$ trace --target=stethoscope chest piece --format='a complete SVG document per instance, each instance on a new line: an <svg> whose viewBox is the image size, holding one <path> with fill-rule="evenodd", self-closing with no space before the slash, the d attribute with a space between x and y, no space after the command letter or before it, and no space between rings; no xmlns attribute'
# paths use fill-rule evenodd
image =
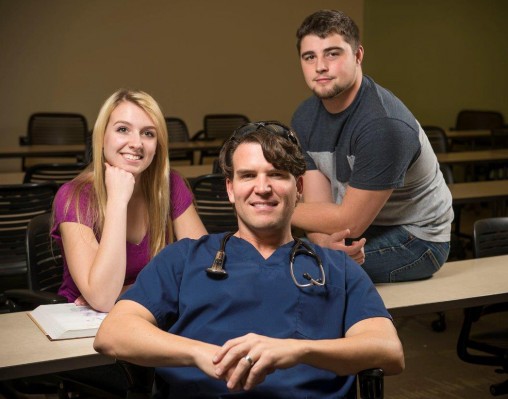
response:
<svg viewBox="0 0 508 399"><path fill-rule="evenodd" d="M226 244L229 239L234 233L227 233L222 240L221 245L219 250L216 254L212 265L208 268L206 270L207 275L212 278L217 279L224 279L228 277L228 273L223 267L225 259L225 248Z"/></svg>

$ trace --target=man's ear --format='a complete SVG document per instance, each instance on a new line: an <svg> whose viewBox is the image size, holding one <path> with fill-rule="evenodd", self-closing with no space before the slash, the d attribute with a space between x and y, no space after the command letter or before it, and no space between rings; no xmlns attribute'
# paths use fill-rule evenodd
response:
<svg viewBox="0 0 508 399"><path fill-rule="evenodd" d="M235 202L235 200L233 192L233 182L228 178L225 179L226 185L226 187L228 195L229 200L233 205Z"/></svg>
<svg viewBox="0 0 508 399"><path fill-rule="evenodd" d="M296 181L297 195L297 202L300 202L303 196L303 176L299 176Z"/></svg>
<svg viewBox="0 0 508 399"><path fill-rule="evenodd" d="M359 45L355 55L356 59L356 63L360 65L362 64L364 54L364 50L363 46Z"/></svg>

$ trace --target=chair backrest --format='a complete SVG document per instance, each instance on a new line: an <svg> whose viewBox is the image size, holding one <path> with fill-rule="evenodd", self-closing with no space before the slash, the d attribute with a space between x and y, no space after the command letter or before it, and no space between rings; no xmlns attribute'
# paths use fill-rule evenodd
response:
<svg viewBox="0 0 508 399"><path fill-rule="evenodd" d="M83 115L74 113L35 113L30 116L28 126L28 141L29 145L48 144L52 145L73 144L84 144L88 130L86 118Z"/></svg>
<svg viewBox="0 0 508 399"><path fill-rule="evenodd" d="M3 276L8 276L26 274L27 266L26 243L25 245L27 227L30 220L36 216L51 211L53 200L58 187L53 181L39 184L30 184L0 185L0 281Z"/></svg>
<svg viewBox="0 0 508 399"><path fill-rule="evenodd" d="M473 230L474 240L474 256L478 258L508 254L508 217L492 217L494 218L489 218L477 220L474 224Z"/></svg>
<svg viewBox="0 0 508 399"><path fill-rule="evenodd" d="M504 124L504 119L502 113L495 111L467 110L463 110L458 113L457 117L455 129L459 130L491 129L502 128Z"/></svg>
<svg viewBox="0 0 508 399"><path fill-rule="evenodd" d="M495 149L504 148L508 148L508 128L504 128L502 129L492 129L491 134L491 140L492 148Z"/></svg>
<svg viewBox="0 0 508 399"><path fill-rule="evenodd" d="M443 175L444 181L445 179L446 184L452 184L454 183L453 172L450 164L441 164L440 167L440 169Z"/></svg>
<svg viewBox="0 0 508 399"><path fill-rule="evenodd" d="M180 118L174 117L165 117L166 124L168 133L168 137L169 143L174 142L186 142L190 141L190 138L188 128L184 120ZM189 160L193 165L194 161L194 155L193 151L177 150L171 150L170 157L171 160Z"/></svg>
<svg viewBox="0 0 508 399"><path fill-rule="evenodd" d="M189 134L188 129L186 123L182 119L175 117L166 117L165 119L168 133L168 137L170 142L189 142Z"/></svg>
<svg viewBox="0 0 508 399"><path fill-rule="evenodd" d="M58 164L60 163L42 164L37 164L27 168L25 172L23 183L38 183L50 181L55 181L59 186L75 178L80 173L81 173L87 164L79 162L81 163Z"/></svg>
<svg viewBox="0 0 508 399"><path fill-rule="evenodd" d="M230 231L236 231L238 228L237 219L233 206L229 200L225 184L225 178L219 174L210 174L197 177L192 182L192 188L198 213L209 234Z"/></svg>
<svg viewBox="0 0 508 399"><path fill-rule="evenodd" d="M50 235L51 221L51 213L45 213L32 218L28 225L26 237L27 264L28 270L28 288L34 291L44 291L56 293L62 282L63 276L63 260L60 248Z"/></svg>
<svg viewBox="0 0 508 399"><path fill-rule="evenodd" d="M209 114L204 116L204 122L203 122L205 138L212 139L225 139L229 138L235 129L244 124L250 122L249 118L244 115L240 114Z"/></svg>
<svg viewBox="0 0 508 399"><path fill-rule="evenodd" d="M425 132L433 149L435 153L441 153L448 152L448 148L447 137L445 131L441 128L437 126L422 126L422 128Z"/></svg>

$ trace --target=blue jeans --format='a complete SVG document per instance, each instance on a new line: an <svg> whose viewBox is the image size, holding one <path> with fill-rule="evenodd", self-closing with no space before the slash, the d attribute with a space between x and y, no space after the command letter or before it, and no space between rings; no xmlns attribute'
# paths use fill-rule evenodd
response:
<svg viewBox="0 0 508 399"><path fill-rule="evenodd" d="M450 247L450 242L432 242L418 239L401 226L370 226L362 236L367 239L365 247L365 262L362 266L374 283L385 283L418 280L429 278L440 268L447 259Z"/></svg>

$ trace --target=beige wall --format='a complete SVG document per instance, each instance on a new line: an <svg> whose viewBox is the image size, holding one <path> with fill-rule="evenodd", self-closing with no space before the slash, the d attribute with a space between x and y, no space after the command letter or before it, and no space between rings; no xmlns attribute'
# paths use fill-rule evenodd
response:
<svg viewBox="0 0 508 399"><path fill-rule="evenodd" d="M501 110L508 120L508 52L506 28L508 1L502 0L311 0L193 0L42 0L0 0L0 92L2 104L0 108L0 145L13 145L25 131L29 114L40 111L82 112L92 126L101 102L118 87L142 88L158 99L166 115L180 116L187 121L191 132L198 131L205 113L236 112L247 114L253 120L274 118L288 123L294 109L309 93L302 79L295 48L294 32L304 17L318 8L340 8L350 14L360 25L365 46L364 70L405 102L422 124L435 124L445 127L452 126L459 109L470 108ZM0 160L0 170L19 170L20 160Z"/></svg>
<svg viewBox="0 0 508 399"><path fill-rule="evenodd" d="M364 61L364 71L401 98L412 111L422 124L434 124L446 128L454 126L457 113L462 109L501 110L508 124L508 53L507 34L508 0L365 0L364 30L364 42L366 49Z"/></svg>
<svg viewBox="0 0 508 399"><path fill-rule="evenodd" d="M99 107L106 97L119 87L140 88L152 94L160 103L166 115L179 116L187 122L192 133L201 129L203 114L225 112L244 113L252 119L278 119L287 123L299 102L309 95L300 72L295 46L295 31L305 16L320 8L335 8L339 6L362 25L363 1L351 0L341 1L247 0L106 0L0 0L0 91L2 102L0 109L0 145L16 145L19 135L24 135L29 115L39 111L79 112L85 115L90 125L94 123ZM0 170L19 170L20 160L0 160Z"/></svg>

